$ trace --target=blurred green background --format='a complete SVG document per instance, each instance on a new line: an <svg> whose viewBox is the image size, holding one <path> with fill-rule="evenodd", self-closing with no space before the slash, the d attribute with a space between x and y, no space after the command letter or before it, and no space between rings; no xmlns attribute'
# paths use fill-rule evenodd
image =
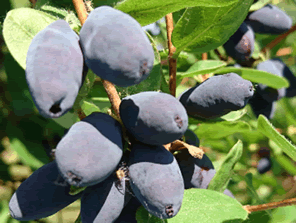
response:
<svg viewBox="0 0 296 223"><path fill-rule="evenodd" d="M0 146L0 223L15 223L20 222L9 217L8 203L13 193L21 183L36 169L52 160L50 153L51 149L55 148L67 128L67 123L62 126L55 121L41 117L35 107L29 92L25 78L25 72L11 56L4 42L2 34L2 24L8 11L15 8L30 7L30 0L2 0L0 4L1 29L0 44ZM264 203L295 197L296 193L296 163L285 155L278 155L272 152L271 156L272 162L272 170L260 175L256 168L258 162L260 158L260 148L272 148L272 151L280 151L267 138L257 131L250 131L243 133L238 133L228 137L216 139L210 137L200 138L201 146L217 168L229 150L240 138L243 142L244 148L244 154L239 163L235 168L235 173L228 187L242 204L258 204L258 200L256 200L250 191L250 186L246 183L245 176L248 172L253 174L253 185L260 199ZM277 108L275 116L271 121L276 128L289 140L296 144L296 98L292 99L283 99L277 102ZM251 214L246 222L291 223L296 222L296 205L272 210L268 212L259 212ZM296 75L296 31L271 51L270 58L280 54L283 60ZM79 214L80 202L76 202L54 215L44 219L30 222L44 222L73 223ZM270 2L277 5L293 18L293 25L296 21L296 5L293 0L275 0ZM89 97L107 97L100 82L96 81ZM256 35L258 46L262 48L277 36ZM256 128L256 119L248 105L248 113L242 118ZM71 9L71 0L50 0L53 4ZM116 1L94 0L94 7L102 5L113 5ZM177 71L186 71L191 64L180 61ZM189 82L178 87L177 92L182 92ZM100 103L99 107L107 107L110 102ZM196 54L194 58L201 59L201 54ZM215 59L209 54L209 59ZM168 69L165 64L163 69Z"/></svg>

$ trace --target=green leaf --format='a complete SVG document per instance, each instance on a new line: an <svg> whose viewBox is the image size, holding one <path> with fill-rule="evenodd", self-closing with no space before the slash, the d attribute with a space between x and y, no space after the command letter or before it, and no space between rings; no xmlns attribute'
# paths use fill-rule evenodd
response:
<svg viewBox="0 0 296 223"><path fill-rule="evenodd" d="M136 219L138 223L167 223L167 220L165 219L160 219L152 215L142 206L137 210L136 215Z"/></svg>
<svg viewBox="0 0 296 223"><path fill-rule="evenodd" d="M178 214L174 217L170 219L167 219L168 223L189 223L193 222L204 223L224 223L228 222L235 223L241 222L247 218L247 211L243 209L243 207L237 200L230 197L222 193L210 190L202 189L189 189L185 191L181 208Z"/></svg>
<svg viewBox="0 0 296 223"><path fill-rule="evenodd" d="M85 114L87 116L94 112L100 112L100 109L94 104L90 102L84 100L82 103L81 108Z"/></svg>
<svg viewBox="0 0 296 223"><path fill-rule="evenodd" d="M198 75L212 73L219 68L226 66L227 64L226 62L218 60L201 60L192 65L186 72L178 75L178 77L182 78L187 77L192 77L196 75Z"/></svg>
<svg viewBox="0 0 296 223"><path fill-rule="evenodd" d="M250 128L249 124L243 121L232 121L234 122L226 121L220 121L222 122L214 123L204 123L200 124L195 132L198 136L199 138L214 139L224 138L225 137L239 132L250 131L251 128Z"/></svg>
<svg viewBox="0 0 296 223"><path fill-rule="evenodd" d="M282 168L286 170L287 172L293 176L295 176L296 174L296 167L293 161L289 158L282 154L283 155L278 155L274 156L275 160L280 164Z"/></svg>
<svg viewBox="0 0 296 223"><path fill-rule="evenodd" d="M0 201L0 222L2 223L6 223L10 217L9 205L8 201L3 199L3 200Z"/></svg>
<svg viewBox="0 0 296 223"><path fill-rule="evenodd" d="M68 112L62 116L58 118L53 118L52 120L54 121L63 127L67 129L68 129L76 122L77 118L77 117L74 113Z"/></svg>
<svg viewBox="0 0 296 223"><path fill-rule="evenodd" d="M260 0L251 6L249 11L255 11L261 8L268 3L272 1L270 0Z"/></svg>
<svg viewBox="0 0 296 223"><path fill-rule="evenodd" d="M252 198L255 199L257 205L258 204L263 204L263 203L259 197L253 185L253 177L252 173L247 173L245 176L245 180L247 184L247 187L251 194L252 194Z"/></svg>
<svg viewBox="0 0 296 223"><path fill-rule="evenodd" d="M164 16L169 13L175 12L187 7L204 6L213 6L217 7L226 6L238 1L236 0L197 0L172 0L168 1L150 0L149 1L145 0L126 0L118 3L115 7L117 9L129 14L139 22L142 26L147 25L154 22L158 20Z"/></svg>
<svg viewBox="0 0 296 223"><path fill-rule="evenodd" d="M220 166L220 167L209 184L208 189L217 191L219 192L223 192L227 187L229 181L233 174L233 170L235 165L240 159L242 155L243 151L243 145L240 139L234 146L233 146Z"/></svg>
<svg viewBox="0 0 296 223"><path fill-rule="evenodd" d="M34 169L37 169L44 165L46 163L44 163L39 160L32 154L28 151L26 147L19 139L15 138L11 140L10 144L13 150L17 152L21 160L24 164L29 166Z"/></svg>
<svg viewBox="0 0 296 223"><path fill-rule="evenodd" d="M58 20L53 16L48 14L40 11L28 8L21 8L17 9L14 9L8 12L3 24L3 36L6 44L10 52L15 59L20 65L24 70L26 66L26 58L28 49L31 42L33 38L37 33L56 20Z"/></svg>
<svg viewBox="0 0 296 223"><path fill-rule="evenodd" d="M225 115L220 117L222 120L229 121L235 121L239 119L247 113L247 109L245 108L235 111L229 112L229 113Z"/></svg>
<svg viewBox="0 0 296 223"><path fill-rule="evenodd" d="M296 219L296 214L295 216L296 208L295 206L285 206L287 207L282 207L275 209L272 213L272 219L268 222L271 223L295 223Z"/></svg>
<svg viewBox="0 0 296 223"><path fill-rule="evenodd" d="M217 74L223 74L233 72L238 74L239 75L243 78L252 82L261 83L276 89L279 89L285 87L285 88L289 87L289 82L284 78L267 72L254 69L250 68L245 68L227 67L223 67L225 68L221 68L214 72Z"/></svg>
<svg viewBox="0 0 296 223"><path fill-rule="evenodd" d="M195 52L207 52L220 46L223 44L232 36L242 23L246 17L249 9L253 0L238 0L230 2L230 0L228 5L219 6L214 4L210 4L198 7L188 8L176 25L172 34L172 40L173 44L176 48L175 57L182 51L189 48Z"/></svg>
<svg viewBox="0 0 296 223"><path fill-rule="evenodd" d="M295 161L296 161L296 147L290 142L282 135L278 132L275 129L266 117L262 115L259 115L258 122L258 131L259 131L265 135L265 136L274 141L287 155Z"/></svg>

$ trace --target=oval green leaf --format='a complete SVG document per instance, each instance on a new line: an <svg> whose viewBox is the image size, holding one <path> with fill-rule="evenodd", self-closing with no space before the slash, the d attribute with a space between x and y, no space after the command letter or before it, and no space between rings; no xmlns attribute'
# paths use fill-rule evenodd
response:
<svg viewBox="0 0 296 223"><path fill-rule="evenodd" d="M24 70L26 66L26 58L28 49L31 42L33 38L38 32L42 30L51 23L58 19L44 12L28 8L20 8L18 9L14 9L8 12L4 21L3 26L3 36L6 44L10 52L15 59L20 65Z"/></svg>
<svg viewBox="0 0 296 223"><path fill-rule="evenodd" d="M204 6L189 8L185 11L181 18L176 25L172 34L172 41L176 49L175 55L177 57L180 52L186 49L198 52L207 52L220 46L223 44L232 36L242 23L246 17L253 0L239 0L230 2L230 4L222 6L218 6L213 4Z"/></svg>
<svg viewBox="0 0 296 223"><path fill-rule="evenodd" d="M139 22L142 26L147 25L154 22L158 20L164 16L169 13L175 12L187 7L204 6L210 6L217 7L226 6L238 1L236 0L190 0L185 1L183 0L172 0L168 1L150 0L149 1L145 0L126 0L118 3L115 7L117 9L129 14Z"/></svg>
<svg viewBox="0 0 296 223"><path fill-rule="evenodd" d="M246 210L244 210L242 205L236 200L222 193L210 190L202 189L189 189L185 191L181 208L178 214L174 217L170 219L167 219L168 223L187 223L191 222L206 223L224 223L229 222L236 223L241 222L246 219L248 215Z"/></svg>
<svg viewBox="0 0 296 223"><path fill-rule="evenodd" d="M227 63L223 61L217 60L202 60L195 63L184 73L179 74L178 76L181 78L188 77L192 77L196 75L206 74L208 73L212 73L218 69L227 65Z"/></svg>
<svg viewBox="0 0 296 223"><path fill-rule="evenodd" d="M280 77L271 73L270 73L263 71L250 68L244 68L228 67L224 67L214 72L217 74L223 74L232 72L236 73L242 77L243 78L252 82L264 84L268 86L273 88L278 89L285 87L285 88L289 87L289 83L286 78Z"/></svg>

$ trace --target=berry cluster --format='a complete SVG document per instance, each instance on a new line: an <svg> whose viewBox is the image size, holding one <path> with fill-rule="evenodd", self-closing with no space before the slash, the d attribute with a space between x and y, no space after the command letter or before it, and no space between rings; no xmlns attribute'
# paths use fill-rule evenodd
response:
<svg viewBox="0 0 296 223"><path fill-rule="evenodd" d="M254 94L253 84L234 73L212 76L200 84L183 92L179 99L165 93L148 91L128 96L122 99L119 110L122 123L107 114L95 112L73 125L57 145L54 161L41 167L25 180L13 195L9 204L11 215L16 219L24 221L47 217L55 213L81 197L81 218L84 223L101 222L122 222L131 215L142 205L149 213L162 219L174 217L181 207L185 189L194 188L206 189L216 172L212 163L205 154L202 159L192 157L186 149L173 154L163 146L184 137L187 143L199 147L199 139L188 127L188 116L199 119L214 119L245 107ZM147 78L154 64L154 54L148 38L139 23L127 14L107 6L97 8L90 13L78 36L63 19L56 21L37 34L32 41L27 55L26 76L31 94L40 114L47 118L56 118L61 116L72 108L88 69L92 70L96 75L121 87L125 87L137 84ZM261 25L260 16L251 14L224 46L227 52L239 61L243 61L249 58L254 49L254 34L252 30ZM293 88L276 91L260 84L257 94L269 103L286 95L293 96ZM265 70L263 63L273 63L275 67L274 73L294 81L290 73L282 74L286 67L280 60L264 61L257 69ZM88 188L76 194L71 192L72 186ZM229 190L224 190L225 194L234 197ZM277 27L277 32L283 31L283 27ZM131 142L127 147L126 137ZM129 222L136 221L132 218Z"/></svg>
<svg viewBox="0 0 296 223"><path fill-rule="evenodd" d="M223 46L228 55L232 57L238 64L233 65L236 67L252 67L252 61L251 57L254 51L255 39L255 33L262 34L276 35L285 33L292 27L292 19L283 11L276 6L268 4L258 10L249 13L249 14L239 28L229 39ZM253 97L249 101L254 113L257 117L261 114L265 115L269 119L273 118L276 106L276 101L284 97L292 97L296 96L295 85L296 87L296 78L286 64L280 58L273 58L259 63L256 67L257 70L265 71L281 77L287 78L291 87L279 89L275 89L262 84L259 84Z"/></svg>

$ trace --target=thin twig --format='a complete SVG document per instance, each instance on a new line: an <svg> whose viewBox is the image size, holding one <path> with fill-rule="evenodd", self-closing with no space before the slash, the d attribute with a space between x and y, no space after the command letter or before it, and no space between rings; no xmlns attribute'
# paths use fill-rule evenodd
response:
<svg viewBox="0 0 296 223"><path fill-rule="evenodd" d="M295 205L296 203L296 198L290 198L292 199L288 199L277 202L273 202L264 204L256 205L251 205L253 206L247 205L243 206L245 210L249 213L251 213L253 212L267 210L276 208L281 207L292 205Z"/></svg>
<svg viewBox="0 0 296 223"><path fill-rule="evenodd" d="M261 51L262 53L266 53L267 50L271 50L273 48L278 44L290 34L294 32L295 30L296 32L296 24L290 28L289 31L288 31L285 33L279 36L264 47Z"/></svg>
<svg viewBox="0 0 296 223"><path fill-rule="evenodd" d="M35 7L37 0L29 0L31 4L31 7L34 8L35 8Z"/></svg>
<svg viewBox="0 0 296 223"><path fill-rule="evenodd" d="M169 63L169 76L170 74L169 82L169 86L171 95L176 96L176 81L177 63L177 59L175 59L174 60L173 55L176 50L176 49L173 45L171 39L172 33L174 28L173 23L173 18L172 13L170 13L165 16L166 22L167 33L168 43L169 53L168 57Z"/></svg>
<svg viewBox="0 0 296 223"><path fill-rule="evenodd" d="M207 58L207 53L205 52L206 53L202 53L202 60L207 60L208 56Z"/></svg>
<svg viewBox="0 0 296 223"><path fill-rule="evenodd" d="M119 114L119 106L121 101L119 96L114 85L110 82L102 79L102 82L112 106L113 109L117 116L120 117ZM84 3L83 0L72 0L79 19L81 24L82 25L83 25L87 18L88 14Z"/></svg>

